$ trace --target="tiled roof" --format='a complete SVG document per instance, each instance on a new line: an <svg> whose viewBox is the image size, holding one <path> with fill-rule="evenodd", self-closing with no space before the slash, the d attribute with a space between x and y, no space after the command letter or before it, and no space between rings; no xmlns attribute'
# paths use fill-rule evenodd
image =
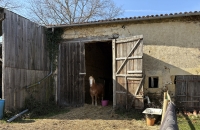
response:
<svg viewBox="0 0 200 130"><path fill-rule="evenodd" d="M174 18L172 17L176 18L174 17L192 16L199 15L200 17L200 11L193 11L195 12L189 11L191 12L186 12L174 13L174 14L172 13L168 14L152 15L142 16L134 17L118 18L112 19L102 20L92 21L80 23L68 24L52 25L45 26L48 28L59 28L63 27L78 26L90 25L94 24L98 24L113 23L121 22L134 21L146 20L155 19Z"/></svg>

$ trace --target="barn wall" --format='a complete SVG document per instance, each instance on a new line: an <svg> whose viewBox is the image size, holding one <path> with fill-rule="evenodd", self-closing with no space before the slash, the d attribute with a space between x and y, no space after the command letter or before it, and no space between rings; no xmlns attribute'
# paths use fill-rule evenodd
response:
<svg viewBox="0 0 200 130"><path fill-rule="evenodd" d="M144 51L143 60L143 67L146 75L144 87L145 88L145 93L161 93L163 87L167 87L170 89L172 97L175 90L174 79L175 75L200 75L200 48L199 44L200 38L200 31L199 21L195 20L200 18L198 16L192 16L190 17L165 19L161 19L144 21L104 24L93 25L70 27L66 28L63 38L66 39L87 38L94 37L108 36L112 37L112 34L116 33L119 34L119 38L127 37L142 34L144 37L144 44L143 53ZM159 77L158 85L157 89L153 88L149 88L148 79L152 76Z"/></svg>
<svg viewBox="0 0 200 130"><path fill-rule="evenodd" d="M2 23L3 38L2 42L3 47L2 52L3 57L2 78L2 89L3 91L2 96L6 102L6 108L9 109L21 108L24 104L24 101L26 97L31 95L35 96L38 100L44 101L47 96L49 95L46 90L50 82L47 80L39 85L32 88L26 89L26 86L30 85L37 82L46 76L49 72L49 61L46 49L45 48L46 42L45 37L44 28L12 12L5 10L6 17Z"/></svg>

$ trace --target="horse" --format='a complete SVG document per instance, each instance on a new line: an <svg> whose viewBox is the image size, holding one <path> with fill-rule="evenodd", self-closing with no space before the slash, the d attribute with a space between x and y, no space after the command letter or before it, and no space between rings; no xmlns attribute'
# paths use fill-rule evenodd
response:
<svg viewBox="0 0 200 130"><path fill-rule="evenodd" d="M92 99L92 105L96 104L94 105L97 106L97 101L100 96L101 96L101 97L103 101L104 91L104 85L100 83L95 83L95 79L91 76L89 77L90 89L90 95ZM95 101L94 99L95 97Z"/></svg>

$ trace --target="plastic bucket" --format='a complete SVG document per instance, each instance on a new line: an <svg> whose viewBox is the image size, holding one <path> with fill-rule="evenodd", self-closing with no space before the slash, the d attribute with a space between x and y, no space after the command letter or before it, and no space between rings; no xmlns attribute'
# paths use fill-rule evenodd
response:
<svg viewBox="0 0 200 130"><path fill-rule="evenodd" d="M146 117L147 126L153 126L155 122L155 118L150 118Z"/></svg>
<svg viewBox="0 0 200 130"><path fill-rule="evenodd" d="M4 99L0 99L0 119L2 119L3 118L4 112L5 100Z"/></svg>
<svg viewBox="0 0 200 130"><path fill-rule="evenodd" d="M102 100L102 106L107 106L108 104L108 100Z"/></svg>

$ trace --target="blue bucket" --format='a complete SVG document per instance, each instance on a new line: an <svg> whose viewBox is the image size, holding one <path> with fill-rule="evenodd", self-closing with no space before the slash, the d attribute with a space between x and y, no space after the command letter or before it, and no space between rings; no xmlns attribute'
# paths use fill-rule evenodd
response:
<svg viewBox="0 0 200 130"><path fill-rule="evenodd" d="M4 109L5 103L5 99L0 99L0 119L2 119L4 114Z"/></svg>

